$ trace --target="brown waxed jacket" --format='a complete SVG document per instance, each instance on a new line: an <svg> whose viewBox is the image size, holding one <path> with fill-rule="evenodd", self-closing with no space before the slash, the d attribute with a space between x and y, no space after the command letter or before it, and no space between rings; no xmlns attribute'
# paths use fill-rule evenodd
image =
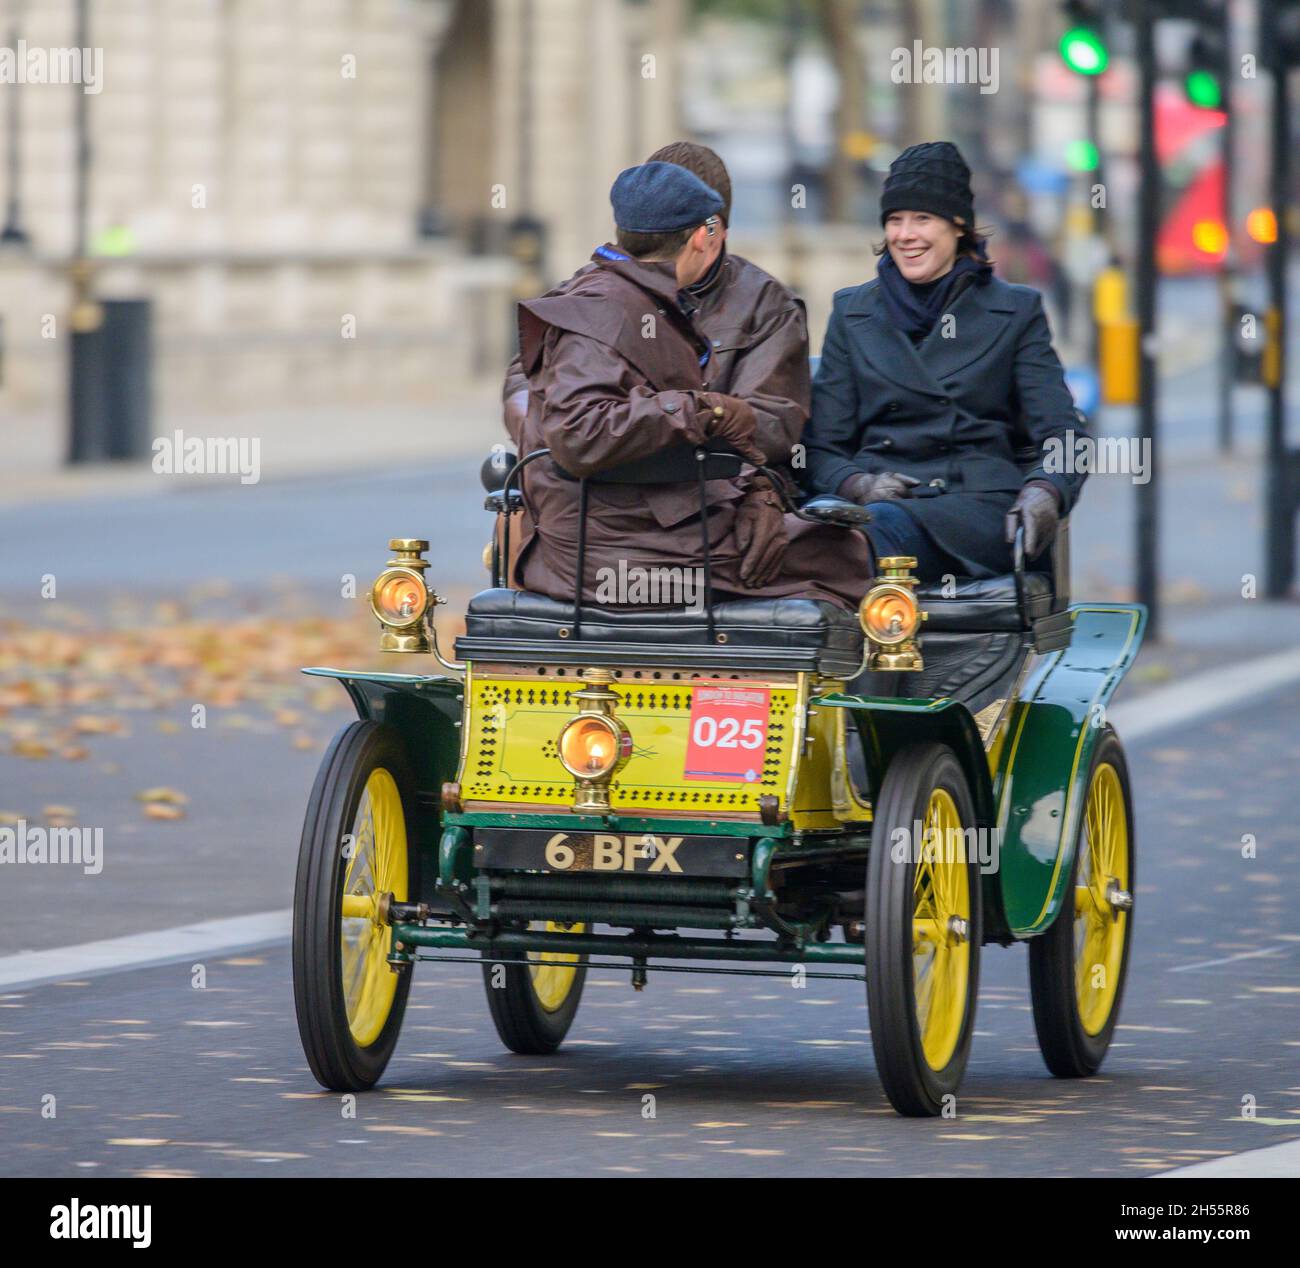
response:
<svg viewBox="0 0 1300 1268"><path fill-rule="evenodd" d="M519 305L521 371L528 394L528 413L513 429L521 455L548 447L553 457L533 463L522 476L526 506L517 577L525 588L564 600L575 594L579 484L555 471L556 464L572 477L590 476L683 442L705 443L709 412L696 393L720 391L713 340L704 336L681 307L672 263L640 263L606 247L593 256L594 267L575 278L559 292ZM697 484L635 485L592 483L589 488L583 597L598 602L600 579L632 568L699 567L703 560ZM750 486L748 476L708 483L710 556L715 594L779 597L803 595L855 604L865 588L868 566L865 543L859 534L811 525L786 516L791 543L782 572L768 586L751 590L739 582L740 552L734 537L736 505ZM798 437L797 429L777 447L782 458ZM802 405L795 415L780 414L802 426Z"/></svg>
<svg viewBox="0 0 1300 1268"><path fill-rule="evenodd" d="M691 301L698 306L694 317L696 327L709 341L714 354L707 387L710 391L744 399L754 408L757 418L756 441L772 464L786 466L809 418L811 392L806 315L803 302L772 276L740 256L724 254L711 276L690 289ZM518 356L506 375L503 396L506 406L506 427L516 445L521 418L510 408L510 400L528 384ZM551 297L566 294L596 267L590 264L549 293Z"/></svg>

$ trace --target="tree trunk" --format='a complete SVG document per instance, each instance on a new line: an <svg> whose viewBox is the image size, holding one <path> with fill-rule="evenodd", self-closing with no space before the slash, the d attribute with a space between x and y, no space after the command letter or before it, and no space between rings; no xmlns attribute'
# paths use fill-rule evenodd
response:
<svg viewBox="0 0 1300 1268"><path fill-rule="evenodd" d="M858 182L856 169L858 161L851 146L853 135L864 131L866 82L865 66L857 42L857 0L817 0L816 7L831 58L837 73L839 94L835 116L835 135L834 148L826 175L827 219L832 222L848 222L854 218L854 205Z"/></svg>

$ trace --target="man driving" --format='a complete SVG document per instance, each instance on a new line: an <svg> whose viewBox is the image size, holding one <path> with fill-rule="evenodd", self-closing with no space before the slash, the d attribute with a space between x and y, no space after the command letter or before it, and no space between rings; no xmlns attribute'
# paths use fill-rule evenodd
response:
<svg viewBox="0 0 1300 1268"><path fill-rule="evenodd" d="M527 407L515 434L522 454L549 447L552 461L532 464L522 477L528 510L517 571L523 587L562 600L575 595L580 497L576 481L684 444L730 446L752 462L766 462L773 436L750 401L717 389L715 348L696 323L697 306L690 292L717 264L723 250L722 196L683 166L654 160L621 173L611 192L618 239L595 249L593 267L558 292L519 305L520 366L528 385ZM709 549L714 596L815 597L855 606L869 578L866 545L861 535L788 517L764 478L748 473L707 483ZM598 601L594 579L602 569L698 568L704 562L699 492L695 482L633 485L595 482L589 487L583 600Z"/></svg>
<svg viewBox="0 0 1300 1268"><path fill-rule="evenodd" d="M755 264L727 250L728 227L731 217L732 186L728 170L718 154L706 146L679 140L657 150L646 162L666 162L685 168L718 193L723 203L713 239L717 251L705 274L685 288L695 309L695 324L709 340L715 358L710 382L714 391L746 400L756 412L755 441L770 464L787 465L809 417L810 381L807 325L804 304L788 288ZM508 371L503 391L506 427L516 445L527 404L527 381L517 356ZM550 293L563 294L596 266L589 263Z"/></svg>

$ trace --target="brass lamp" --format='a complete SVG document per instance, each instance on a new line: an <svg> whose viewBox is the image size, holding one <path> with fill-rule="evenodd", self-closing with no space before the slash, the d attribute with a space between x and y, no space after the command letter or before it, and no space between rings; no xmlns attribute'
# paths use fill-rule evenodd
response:
<svg viewBox="0 0 1300 1268"><path fill-rule="evenodd" d="M614 712L619 697L609 688L614 676L609 670L594 668L581 671L580 675L585 685L573 697L579 706L579 714L565 725L559 736L557 745L560 762L575 781L574 811L578 813L604 813L610 810L610 785L614 776L626 763L632 752L632 735Z"/></svg>
<svg viewBox="0 0 1300 1268"><path fill-rule="evenodd" d="M926 614L920 610L915 590L919 580L910 574L917 562L916 557L904 556L881 557L878 562L881 572L861 602L859 616L861 627L871 646L867 669L875 671L920 671L923 667L918 635Z"/></svg>
<svg viewBox="0 0 1300 1268"><path fill-rule="evenodd" d="M430 590L423 574L430 564L422 555L430 543L421 539L390 539L389 548L395 554L371 588L370 605L382 628L380 650L385 652L429 653L432 649L426 625L427 617L433 606L441 601L435 592Z"/></svg>

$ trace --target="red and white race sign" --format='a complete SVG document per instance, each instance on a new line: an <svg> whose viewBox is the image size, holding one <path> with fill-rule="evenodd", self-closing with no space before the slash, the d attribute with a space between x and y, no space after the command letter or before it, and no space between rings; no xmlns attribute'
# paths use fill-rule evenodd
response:
<svg viewBox="0 0 1300 1268"><path fill-rule="evenodd" d="M684 773L686 779L707 780L731 780L748 783L757 782L761 777L768 732L769 690L731 686L697 686L693 690L689 722L690 730Z"/></svg>

